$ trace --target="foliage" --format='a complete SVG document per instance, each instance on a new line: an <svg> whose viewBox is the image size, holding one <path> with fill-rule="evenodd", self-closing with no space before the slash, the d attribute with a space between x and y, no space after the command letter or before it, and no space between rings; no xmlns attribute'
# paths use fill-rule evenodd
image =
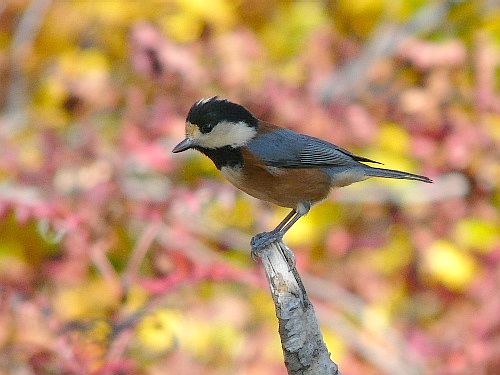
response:
<svg viewBox="0 0 500 375"><path fill-rule="evenodd" d="M500 17L492 2L454 2L433 29L413 32L378 56L368 46L436 4L432 1L360 1L302 2L248 0L194 1L91 1L9 0L0 5L0 309L0 374L153 374L169 372L215 374L284 374L273 309L261 269L249 259L249 236L277 224L286 212L241 194L222 179L210 162L198 154L172 155L170 149L183 136L185 115L193 101L216 94L246 105L260 118L332 141L359 154L384 162L387 167L425 174L436 180L431 187L403 181L368 181L337 191L297 224L284 239L297 250L298 264L318 309L331 352L345 374L442 374L495 373L500 366L498 316L500 277L500 154ZM334 82L347 82L349 90L325 103L324 91ZM348 71L362 56L369 56L361 72Z"/></svg>

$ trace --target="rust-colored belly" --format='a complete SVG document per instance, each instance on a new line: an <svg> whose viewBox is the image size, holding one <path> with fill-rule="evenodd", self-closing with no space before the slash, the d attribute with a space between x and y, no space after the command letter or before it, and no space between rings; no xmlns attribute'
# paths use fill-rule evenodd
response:
<svg viewBox="0 0 500 375"><path fill-rule="evenodd" d="M325 199L330 190L330 177L320 169L285 169L271 168L256 164L247 164L241 168L222 168L221 171L228 180L241 190L254 197L285 207L296 208L297 204L308 201L312 203Z"/></svg>

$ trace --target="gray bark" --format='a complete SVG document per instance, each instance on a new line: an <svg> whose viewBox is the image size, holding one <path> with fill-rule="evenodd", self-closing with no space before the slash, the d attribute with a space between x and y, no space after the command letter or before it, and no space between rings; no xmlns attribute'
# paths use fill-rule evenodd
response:
<svg viewBox="0 0 500 375"><path fill-rule="evenodd" d="M274 242L256 255L260 258L264 266L276 310L276 314L279 321L279 331L286 367L289 375L341 375L338 366L330 358L330 354L327 349L322 336L313 306L309 300L301 279L295 267L293 252L282 242Z"/></svg>

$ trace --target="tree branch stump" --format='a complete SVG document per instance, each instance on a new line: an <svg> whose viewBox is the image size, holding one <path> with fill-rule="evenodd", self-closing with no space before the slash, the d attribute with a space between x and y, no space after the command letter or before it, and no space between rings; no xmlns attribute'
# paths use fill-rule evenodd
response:
<svg viewBox="0 0 500 375"><path fill-rule="evenodd" d="M266 248L260 251L256 255L263 263L279 322L279 331L284 357L285 364L289 375L341 375L337 365L330 358L330 354L324 342L315 313L314 308L309 299L301 279L295 267L295 259L293 253L282 241L272 243Z"/></svg>

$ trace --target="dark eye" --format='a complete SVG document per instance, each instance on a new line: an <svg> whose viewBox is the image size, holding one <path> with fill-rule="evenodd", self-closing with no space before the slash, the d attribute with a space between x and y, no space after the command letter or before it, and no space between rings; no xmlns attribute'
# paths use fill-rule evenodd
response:
<svg viewBox="0 0 500 375"><path fill-rule="evenodd" d="M200 119L199 124L200 131L203 133L207 133L211 132L219 120L217 119L219 118L216 112L210 111L206 111Z"/></svg>
<svg viewBox="0 0 500 375"><path fill-rule="evenodd" d="M201 132L204 133L208 133L213 129L213 125L210 123L204 123L199 126Z"/></svg>
<svg viewBox="0 0 500 375"><path fill-rule="evenodd" d="M200 132L207 133L209 132L211 128L209 124L206 124L202 125L200 129L202 131Z"/></svg>

